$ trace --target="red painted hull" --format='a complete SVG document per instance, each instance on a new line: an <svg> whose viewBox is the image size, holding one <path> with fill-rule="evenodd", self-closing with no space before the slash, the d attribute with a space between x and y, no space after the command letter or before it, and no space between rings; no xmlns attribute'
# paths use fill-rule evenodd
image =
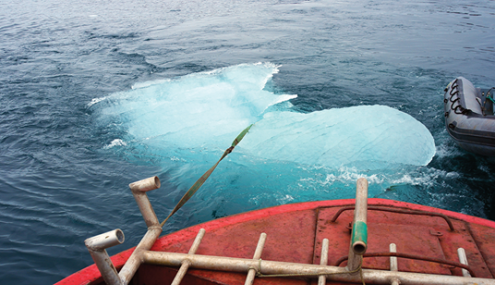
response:
<svg viewBox="0 0 495 285"><path fill-rule="evenodd" d="M348 255L350 236L349 225L353 218L353 211L344 211L335 222L331 222L332 217L343 207L354 205L355 199L299 203L269 208L236 215L215 220L185 229L159 238L151 250L184 253L188 252L200 228L204 228L207 232L196 254L246 258L252 258L260 233L266 232L267 239L261 259L268 260L312 264L320 264L321 241L327 237L330 241L328 264L335 265L338 259ZM390 243L396 243L398 252L458 262L457 247L465 248L469 264L477 277L495 278L495 222L462 214L425 206L383 199L368 199L369 208L378 206L394 209L410 210L439 213L449 217L456 230L451 231L446 221L439 216L410 214L368 210L368 252L388 252ZM244 284L246 274L190 269L182 284ZM178 269L144 264L140 268L130 284L170 284ZM399 258L399 271L462 276L461 269L436 263ZM60 281L55 285L96 284L104 284L96 265L92 265ZM271 278L257 278L254 284L316 284L315 280L305 279ZM389 257L370 257L363 260L363 267L385 270L390 268ZM133 248L111 257L116 268L120 269L131 254ZM327 284L342 284L328 281Z"/></svg>

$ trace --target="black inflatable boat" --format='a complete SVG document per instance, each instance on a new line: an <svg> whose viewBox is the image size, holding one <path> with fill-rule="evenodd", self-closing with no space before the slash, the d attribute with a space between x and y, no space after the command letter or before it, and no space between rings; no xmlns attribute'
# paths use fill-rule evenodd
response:
<svg viewBox="0 0 495 285"><path fill-rule="evenodd" d="M446 128L451 137L456 140L459 145L467 151L481 155L488 156L495 156L495 119L493 107L495 100L494 96L495 88L485 89L475 88L471 82L462 77L458 77L445 88L444 100L445 120Z"/></svg>

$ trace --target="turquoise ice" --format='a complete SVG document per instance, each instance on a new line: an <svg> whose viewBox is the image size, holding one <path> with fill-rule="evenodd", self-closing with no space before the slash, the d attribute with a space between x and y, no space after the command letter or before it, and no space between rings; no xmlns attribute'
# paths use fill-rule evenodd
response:
<svg viewBox="0 0 495 285"><path fill-rule="evenodd" d="M417 166L428 165L435 153L435 144L432 136L426 127L408 114L386 106L360 106L303 113L294 111L289 100L298 96L289 94L276 94L265 89L265 85L278 70L278 66L268 63L244 64L202 73L192 74L174 79L138 84L131 91L115 93L105 98L94 99L91 104L103 124L115 126L119 135L106 148L120 148L123 152L146 159L152 157L167 160L188 162L213 159L229 146L238 133L251 124L256 123L235 151L245 159L277 161L336 169L343 167L353 167L359 169L376 169L389 168L395 165L410 165Z"/></svg>
<svg viewBox="0 0 495 285"><path fill-rule="evenodd" d="M415 165L419 166L428 164L436 152L433 138L425 126L407 114L386 106L375 105L373 106L360 106L319 111L306 114L291 112L271 112L266 114L251 130L248 136L241 142L240 147L248 149L250 154L263 158L283 160L312 165L320 165L332 168L337 168L343 166L351 166L360 169L375 169L397 164Z"/></svg>

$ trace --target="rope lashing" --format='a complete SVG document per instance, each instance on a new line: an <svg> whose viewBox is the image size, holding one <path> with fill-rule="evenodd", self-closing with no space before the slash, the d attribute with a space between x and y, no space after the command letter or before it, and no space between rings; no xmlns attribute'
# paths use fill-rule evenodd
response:
<svg viewBox="0 0 495 285"><path fill-rule="evenodd" d="M162 227L172 215L176 212L194 195L205 182L209 177L218 165L226 156L232 152L234 148L238 145L254 124L251 125L244 129L235 139L230 147L226 149L220 159L194 183L194 184L184 195L172 211L167 217L160 225Z"/></svg>

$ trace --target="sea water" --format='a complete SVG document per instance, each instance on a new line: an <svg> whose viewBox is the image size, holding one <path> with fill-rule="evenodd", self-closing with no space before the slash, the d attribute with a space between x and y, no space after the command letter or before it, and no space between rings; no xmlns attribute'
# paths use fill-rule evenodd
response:
<svg viewBox="0 0 495 285"><path fill-rule="evenodd" d="M83 244L86 238L119 227L126 235L126 243L109 250L111 254L134 246L145 232L145 226L127 184L157 174L163 187L148 194L160 220L166 216L188 188L216 162L240 132L252 124L250 131L191 200L164 226L165 233L228 215L276 205L313 200L353 198L356 179L365 176L370 184L370 197L393 199L442 208L494 220L494 160L470 154L457 147L445 130L443 119L443 88L460 74L481 88L493 87L495 52L495 7L491 1L267 1L77 1L20 1L0 4L0 130L0 277L3 284L51 284L93 262Z"/></svg>

